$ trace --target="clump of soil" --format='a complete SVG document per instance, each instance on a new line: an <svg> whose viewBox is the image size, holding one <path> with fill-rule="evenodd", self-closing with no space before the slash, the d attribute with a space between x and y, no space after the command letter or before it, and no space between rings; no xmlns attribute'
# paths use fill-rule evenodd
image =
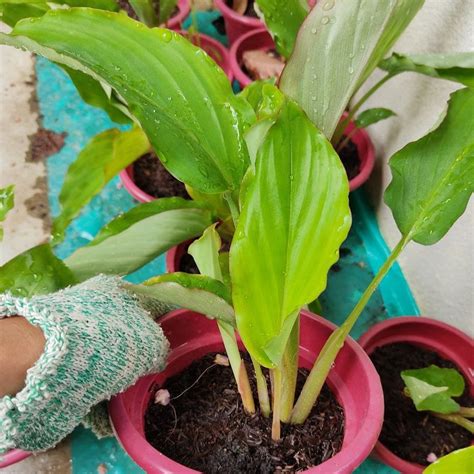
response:
<svg viewBox="0 0 474 474"><path fill-rule="evenodd" d="M251 17L254 18L258 18L258 15L255 9L254 2L254 0L247 0L247 5L243 14L245 16ZM234 0L226 0L226 4L231 8L233 8L234 2Z"/></svg>
<svg viewBox="0 0 474 474"><path fill-rule="evenodd" d="M171 403L166 406L154 404L152 399L145 415L145 437L154 447L167 456L186 466L209 474L268 473L287 473L298 472L326 461L341 450L344 433L344 413L331 391L325 386L307 422L302 425L282 425L282 440L278 443L271 441L271 419L264 418L258 414L251 416L245 415L230 368L218 365L212 366L216 354L209 354L166 382L165 387L171 394ZM300 369L298 377L298 392L303 385L307 371ZM252 387L257 400L255 383L252 378ZM190 390L184 391L200 378Z"/></svg>
<svg viewBox="0 0 474 474"><path fill-rule="evenodd" d="M242 69L246 75L255 80L264 80L274 78L278 78L281 74L284 68L285 64L284 58L273 49L266 50L262 49L258 49L256 50L249 50L244 52L242 56Z"/></svg>
<svg viewBox="0 0 474 474"><path fill-rule="evenodd" d="M166 169L154 153L149 153L144 155L134 162L133 167L133 180L138 187L150 195L156 198L165 197L173 197L175 196L190 199L190 198L183 183L174 178Z"/></svg>
<svg viewBox="0 0 474 474"><path fill-rule="evenodd" d="M178 271L193 274L198 274L200 273L196 263L194 259L190 254L186 253L180 258Z"/></svg>
<svg viewBox="0 0 474 474"><path fill-rule="evenodd" d="M63 148L67 134L66 132L61 133L57 133L51 130L40 128L35 134L31 136L30 143L30 148L27 160L30 161L40 161L47 158L52 155L59 152Z"/></svg>
<svg viewBox="0 0 474 474"><path fill-rule="evenodd" d="M412 400L403 393L404 383L399 373L404 370L424 368L432 364L444 368L453 368L459 370L451 361L443 359L436 353L408 343L395 343L378 348L372 353L371 358L380 376L384 393L385 403L385 411L383 428L379 439L388 448L398 456L408 461L424 465L430 464L426 459L432 452L438 458L458 449L471 445L472 438L469 432L463 428L452 423L438 418L428 412L417 412ZM456 399L460 405L470 407L474 406L474 400L469 394L469 385L466 380L466 388L462 396Z"/></svg>
<svg viewBox="0 0 474 474"><path fill-rule="evenodd" d="M355 178L360 172L360 161L357 148L355 144L350 140L339 153L340 158L345 169L349 180Z"/></svg>

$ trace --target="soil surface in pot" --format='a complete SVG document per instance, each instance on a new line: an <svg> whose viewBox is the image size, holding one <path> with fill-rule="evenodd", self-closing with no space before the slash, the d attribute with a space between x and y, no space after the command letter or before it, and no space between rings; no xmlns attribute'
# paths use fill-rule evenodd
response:
<svg viewBox="0 0 474 474"><path fill-rule="evenodd" d="M133 180L138 187L150 195L156 198L165 197L173 197L175 196L190 199L190 198L183 183L179 181L168 172L154 153L149 153L144 155L134 162L133 167Z"/></svg>
<svg viewBox="0 0 474 474"><path fill-rule="evenodd" d="M404 370L424 368L432 364L445 368L453 368L459 370L451 361L443 359L436 353L408 343L394 343L376 349L370 357L380 376L384 393L385 405L384 423L379 440L396 455L408 461L424 465L430 464L426 459L432 452L438 457L444 456L454 450L470 446L472 438L469 432L463 428L450 422L442 420L427 412L418 412L411 399L403 394L404 383L399 373ZM474 400L469 394L469 386L466 380L466 388L462 396L456 399L461 406L474 406Z"/></svg>
<svg viewBox="0 0 474 474"><path fill-rule="evenodd" d="M145 416L145 432L147 440L160 452L186 466L209 474L266 473L291 473L304 470L328 460L341 449L344 435L344 411L326 385L323 389L318 401L305 425L282 425L282 439L278 444L271 441L271 420L257 415L245 416L243 410L230 367L214 365L215 354L209 354L191 365L181 373L169 379L164 386L170 393L171 400L168 406L155 404L153 396ZM302 387L307 371L300 370L298 378L298 391ZM251 380L255 400L257 400L256 389L253 378Z"/></svg>
<svg viewBox="0 0 474 474"><path fill-rule="evenodd" d="M359 174L360 170L360 161L358 153L357 146L350 140L339 153L342 163L346 171L349 180L351 180Z"/></svg>
<svg viewBox="0 0 474 474"><path fill-rule="evenodd" d="M258 18L258 15L255 9L254 4L254 0L248 0L243 15L246 16L254 18ZM226 0L226 2L227 6L233 9L233 7L235 0ZM236 2L239 4L242 2Z"/></svg>

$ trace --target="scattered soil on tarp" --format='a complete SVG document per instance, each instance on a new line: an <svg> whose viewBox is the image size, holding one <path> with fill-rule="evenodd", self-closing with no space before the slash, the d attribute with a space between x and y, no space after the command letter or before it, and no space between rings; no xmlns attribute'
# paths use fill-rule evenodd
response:
<svg viewBox="0 0 474 474"><path fill-rule="evenodd" d="M186 191L184 184L172 176L166 169L154 153L149 153L144 155L134 162L133 167L133 180L138 187L150 195L156 198L165 197L173 197L175 196L190 199Z"/></svg>
<svg viewBox="0 0 474 474"><path fill-rule="evenodd" d="M30 148L27 155L26 161L30 161L35 162L43 160L54 154L59 152L63 148L67 134L66 132L60 133L60 134L53 131L42 128L38 128L40 129L30 137Z"/></svg>
<svg viewBox="0 0 474 474"><path fill-rule="evenodd" d="M468 431L461 427L450 422L438 418L428 412L418 412L411 399L403 394L404 384L400 374L403 370L424 368L432 364L444 368L453 368L459 370L453 363L440 357L436 353L408 343L394 343L376 349L370 356L381 378L385 401L385 409L384 422L380 439L383 444L398 456L406 460L423 465L429 464L427 458L432 452L438 457L444 456L454 450L470 446L472 437ZM474 407L474 400L469 394L469 386L466 380L466 388L464 394L456 399L462 406Z"/></svg>
<svg viewBox="0 0 474 474"><path fill-rule="evenodd" d="M347 174L349 180L353 179L359 174L360 170L360 161L357 148L355 144L351 141L349 141L346 146L342 149L339 155Z"/></svg>
<svg viewBox="0 0 474 474"><path fill-rule="evenodd" d="M255 9L254 4L254 0L248 0L248 3L246 9L244 13L244 16L246 16L254 18L258 18L258 15ZM226 0L226 4L231 8L233 8L233 0Z"/></svg>
<svg viewBox="0 0 474 474"><path fill-rule="evenodd" d="M271 441L271 419L264 418L257 414L253 416L245 416L232 373L231 368L213 364L215 354L209 354L168 380L164 386L171 394L171 403L166 406L154 404L153 397L145 415L145 432L147 440L160 452L186 466L209 474L268 473L289 473L298 472L328 460L341 449L344 433L344 412L326 385L307 422L303 425L282 425L282 440L278 443ZM298 378L298 392L303 385L307 371L301 369ZM252 376L251 381L255 399L257 400L255 383ZM186 391L198 378L198 382Z"/></svg>

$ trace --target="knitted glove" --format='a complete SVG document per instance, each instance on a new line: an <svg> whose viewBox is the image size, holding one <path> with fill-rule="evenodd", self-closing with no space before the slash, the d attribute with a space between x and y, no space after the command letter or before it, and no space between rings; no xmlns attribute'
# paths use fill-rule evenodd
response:
<svg viewBox="0 0 474 474"><path fill-rule="evenodd" d="M149 311L153 310L155 316L168 312L171 308L154 300L142 300L125 289L126 285L120 278L101 275L86 282L53 294L35 297L30 299L13 297L7 294L0 296L0 318L22 314L29 322L43 329L46 340L44 352L34 366L28 370L25 387L14 397L6 396L0 399L0 454L12 448L34 451L46 450L54 446L75 428L93 408L92 419L101 408L95 407L98 403L127 388L143 375L163 370L169 346L159 325L154 322Z"/></svg>

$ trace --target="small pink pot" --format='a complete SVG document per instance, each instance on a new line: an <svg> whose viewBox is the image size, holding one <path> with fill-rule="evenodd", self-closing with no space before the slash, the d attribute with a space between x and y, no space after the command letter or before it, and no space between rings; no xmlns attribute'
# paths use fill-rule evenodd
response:
<svg viewBox="0 0 474 474"><path fill-rule="evenodd" d="M3 455L0 455L0 469L17 463L31 456L31 453L16 449L10 451Z"/></svg>
<svg viewBox="0 0 474 474"><path fill-rule="evenodd" d="M264 23L260 19L238 14L230 7L226 4L225 0L215 0L215 5L222 15L224 19L226 30L230 46L242 35L252 30L264 27Z"/></svg>
<svg viewBox="0 0 474 474"><path fill-rule="evenodd" d="M165 24L166 28L173 30L178 30L182 29L182 24L187 17L190 13L190 4L189 0L179 0L177 6L178 10L177 14L171 17Z"/></svg>
<svg viewBox="0 0 474 474"><path fill-rule="evenodd" d="M128 166L128 167L121 171L119 175L122 183L125 188L133 198L142 203L146 203L152 201L156 199L155 197L150 195L137 186L134 181L133 176L133 165Z"/></svg>
<svg viewBox="0 0 474 474"><path fill-rule="evenodd" d="M146 441L144 433L144 416L155 385L163 385L167 378L179 373L193 362L208 353L224 349L219 331L215 321L210 320L199 314L186 310L177 310L166 315L159 321L171 345L171 351L167 367L163 372L141 378L135 385L112 399L109 406L110 417L117 438L133 460L149 474L183 474L196 472L163 455ZM376 442L381 428L383 417L383 396L379 378L369 358L354 340L349 338L338 356L328 379L329 386L343 407L345 414L345 430L342 450L337 455L320 465L305 471L314 474L349 474L368 457ZM335 328L333 324L320 317L306 311L301 312L300 366L310 368L324 343Z"/></svg>
<svg viewBox="0 0 474 474"><path fill-rule="evenodd" d="M233 43L230 49L230 61L234 77L238 82L242 89L254 81L241 69L243 52L261 49L267 51L276 47L273 39L266 28L252 29L239 37L238 40Z"/></svg>
<svg viewBox="0 0 474 474"><path fill-rule="evenodd" d="M424 317L397 317L376 324L359 339L359 343L369 355L378 347L398 342L410 343L438 353L442 357L451 361L462 371L470 386L470 393L474 397L474 375L472 371L474 367L474 341L459 330L447 324ZM405 474L421 474L425 467L405 460L397 456L381 443L377 442L374 453L382 462Z"/></svg>

